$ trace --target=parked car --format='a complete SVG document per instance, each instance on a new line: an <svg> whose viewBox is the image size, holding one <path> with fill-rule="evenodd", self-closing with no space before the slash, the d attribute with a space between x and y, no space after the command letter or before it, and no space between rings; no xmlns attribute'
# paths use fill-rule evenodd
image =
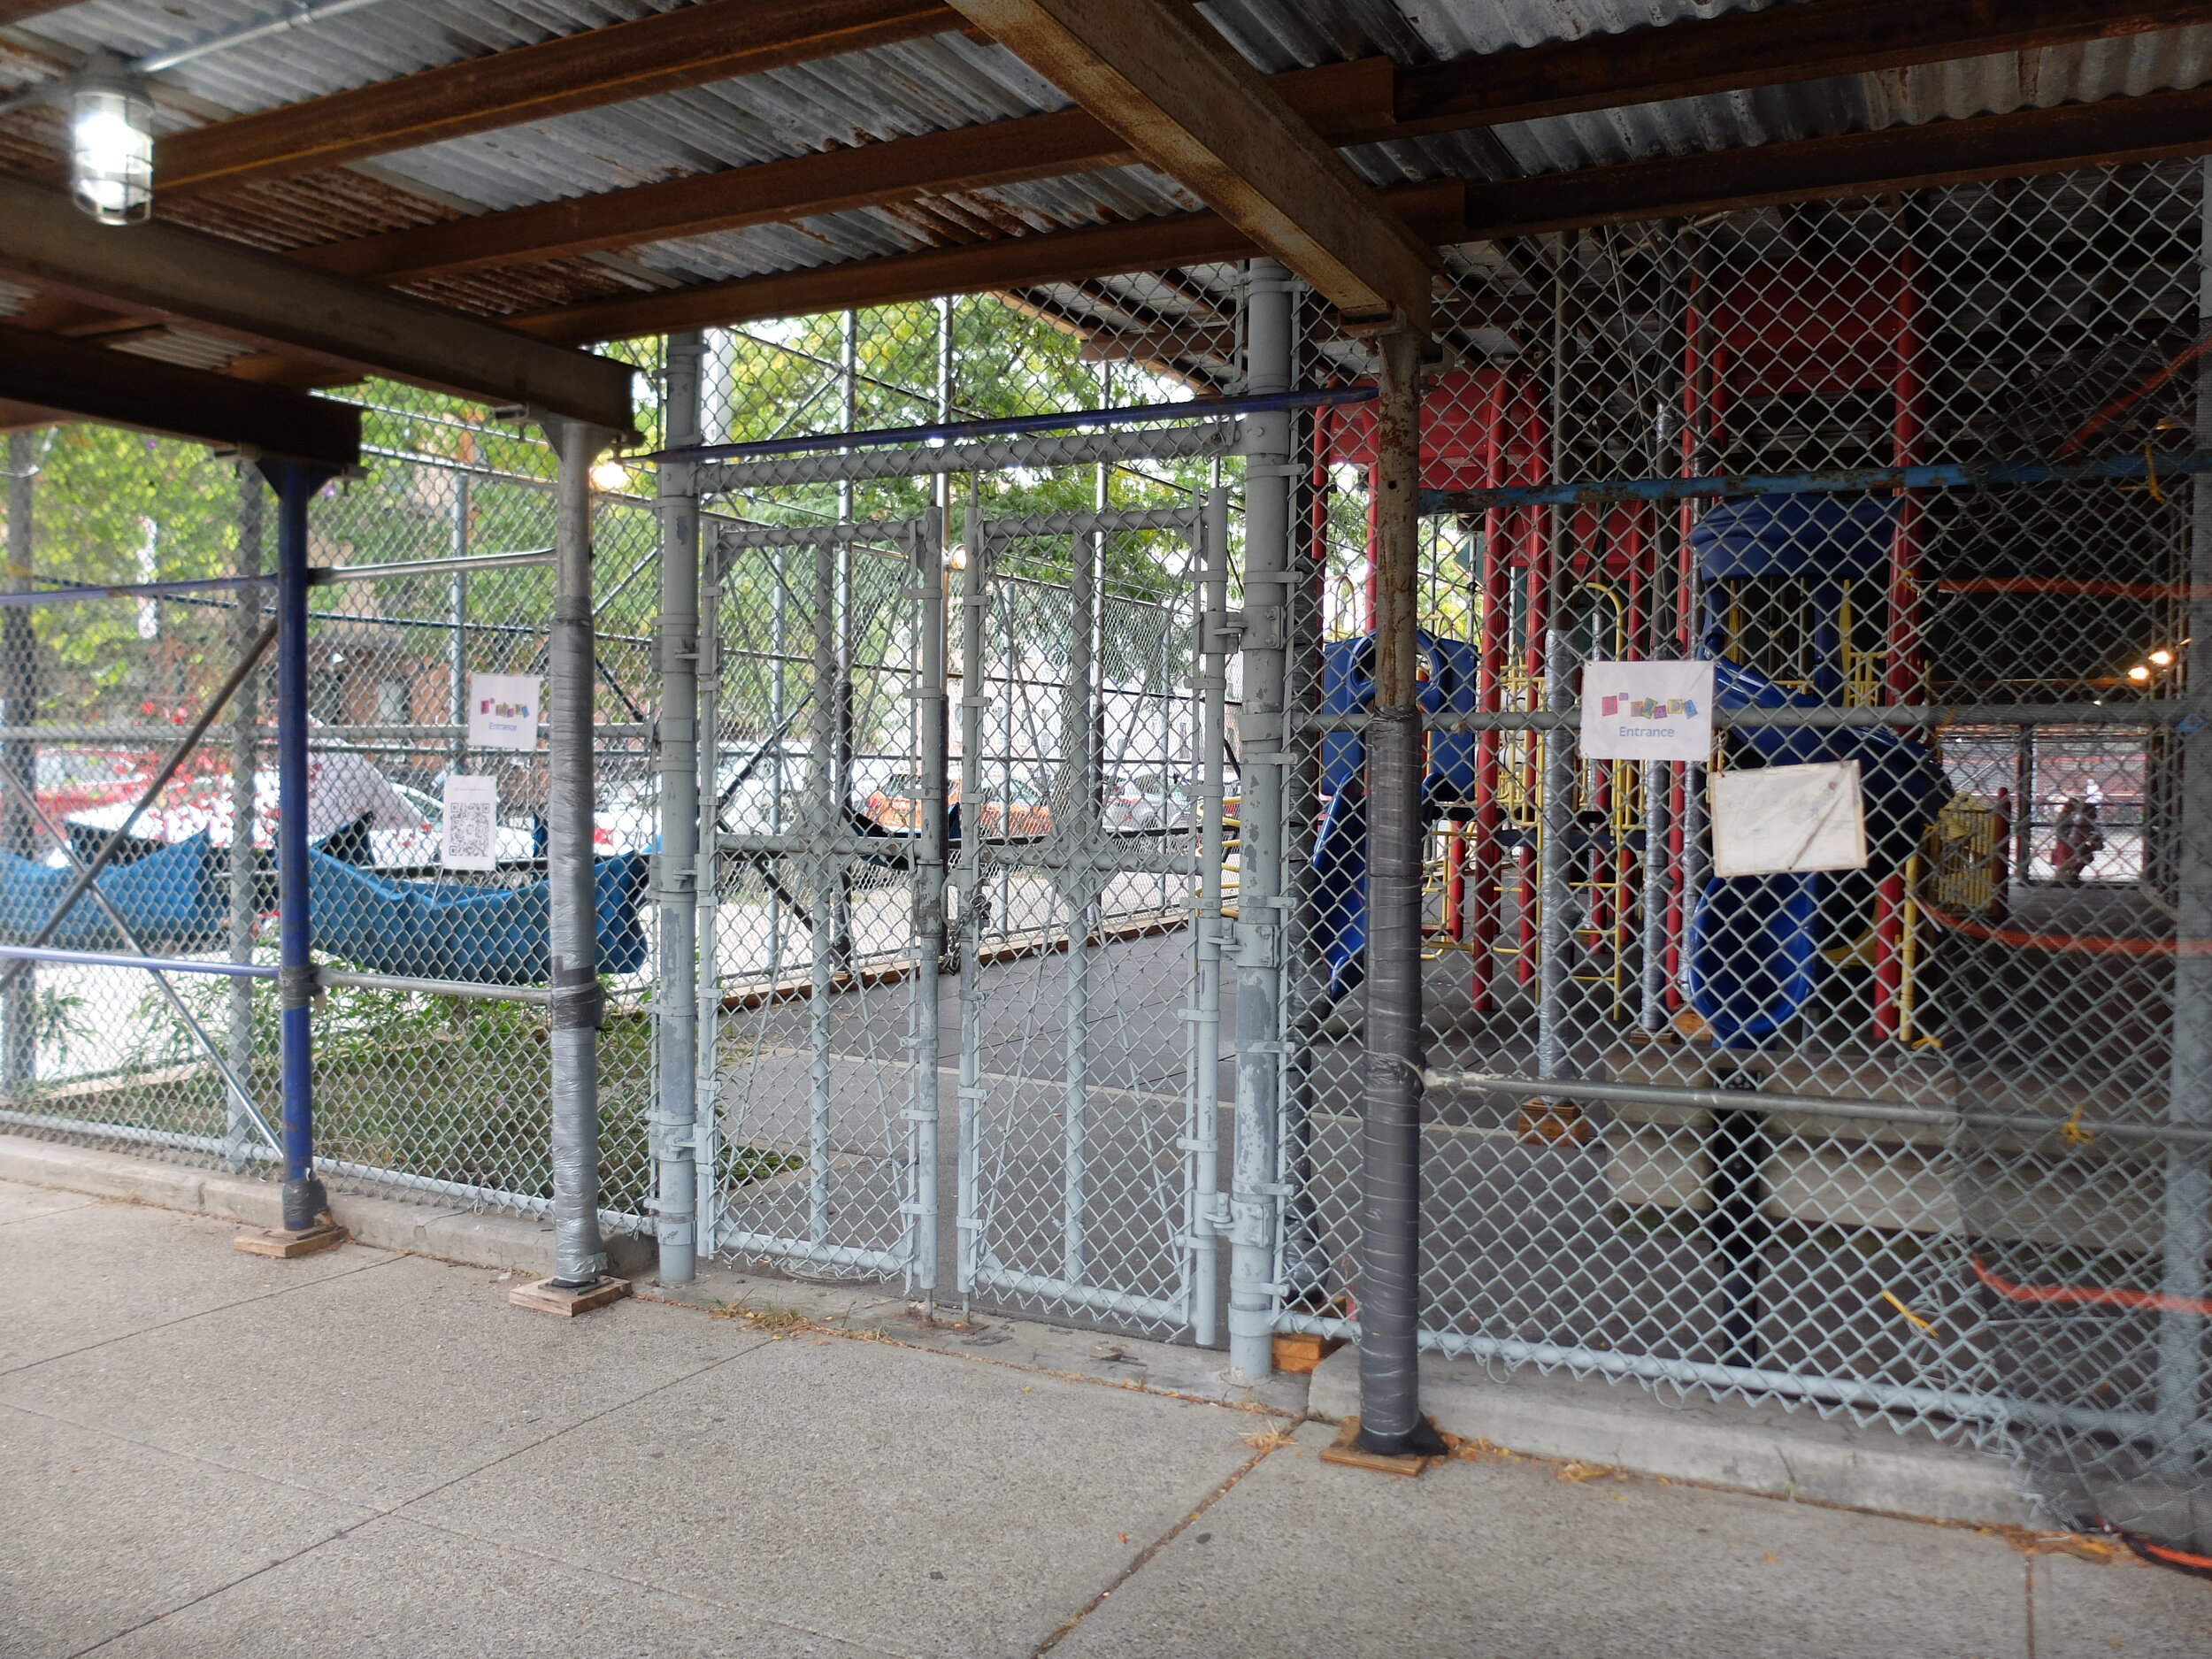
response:
<svg viewBox="0 0 2212 1659"><path fill-rule="evenodd" d="M1102 826L1110 832L1132 833L1189 829L1196 820L1191 788L1180 780L1158 773L1138 774L1110 787L1102 805Z"/></svg>

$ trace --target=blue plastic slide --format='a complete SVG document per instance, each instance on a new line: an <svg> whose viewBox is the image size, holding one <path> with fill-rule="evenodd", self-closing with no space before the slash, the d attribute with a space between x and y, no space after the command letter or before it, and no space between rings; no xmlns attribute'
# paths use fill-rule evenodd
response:
<svg viewBox="0 0 2212 1659"><path fill-rule="evenodd" d="M549 978L549 880L515 888L485 888L388 879L320 852L310 852L310 908L314 947L367 972L489 984L540 984ZM647 854L635 852L598 861L595 872L598 968L603 973L631 973L645 962L649 946L636 913L648 875Z"/></svg>
<svg viewBox="0 0 2212 1659"><path fill-rule="evenodd" d="M180 954L207 948L226 937L228 905L227 872L212 857L209 834L205 831L102 872L96 884L145 949L153 954ZM0 935L15 943L32 938L76 879L74 871L38 864L10 852L0 852ZM89 893L78 899L49 943L61 949L120 951L129 947Z"/></svg>
<svg viewBox="0 0 2212 1659"><path fill-rule="evenodd" d="M1363 742L1356 733L1325 733L1321 752L1324 801L1313 852L1317 946L1328 966L1330 996L1341 997L1358 987L1363 976L1366 934L1365 896L1366 803L1363 790ZM1471 643L1435 638L1424 631L1418 639L1429 665L1429 678L1418 687L1417 700L1424 712L1471 712L1474 708L1478 657ZM1374 703L1373 665L1374 641L1372 634L1330 642L1323 653L1324 712L1338 715L1371 712ZM1471 733L1431 733L1423 789L1424 810L1432 818L1455 805L1473 803L1476 740Z"/></svg>

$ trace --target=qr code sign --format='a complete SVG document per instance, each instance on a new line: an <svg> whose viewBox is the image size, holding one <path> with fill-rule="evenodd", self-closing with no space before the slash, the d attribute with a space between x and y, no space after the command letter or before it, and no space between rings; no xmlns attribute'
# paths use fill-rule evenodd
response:
<svg viewBox="0 0 2212 1659"><path fill-rule="evenodd" d="M496 867L496 780L490 778L449 776L445 785L442 861L445 868L489 872Z"/></svg>

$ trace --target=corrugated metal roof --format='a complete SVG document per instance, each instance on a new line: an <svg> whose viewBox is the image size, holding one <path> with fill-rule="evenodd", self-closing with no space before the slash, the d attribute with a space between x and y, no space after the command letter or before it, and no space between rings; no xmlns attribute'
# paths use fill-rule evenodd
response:
<svg viewBox="0 0 2212 1659"><path fill-rule="evenodd" d="M951 33L380 157L372 173L343 169L200 197L178 216L272 248L358 235L478 208L506 208L1064 107L1064 96L1002 49ZM1374 183L1442 176L1507 177L2201 85L2212 80L2212 27L1663 103L1363 148L1350 159ZM659 279L690 283L802 268L937 245L1187 211L1198 204L1171 180L1134 166L632 249L632 265L595 257L442 280L420 289L475 310L525 310L626 291ZM258 110L660 11L676 0L386 0L338 18L186 64L163 77L186 104L208 114ZM1749 0L1207 0L1205 11L1258 66L1270 72L1382 53L1415 64L1761 8ZM35 19L23 29L76 52L100 46L134 57L272 15L274 0L89 0ZM46 111L0 120L0 166L50 165L58 129ZM19 81L27 59L0 53L0 68ZM172 107L164 124L199 118Z"/></svg>

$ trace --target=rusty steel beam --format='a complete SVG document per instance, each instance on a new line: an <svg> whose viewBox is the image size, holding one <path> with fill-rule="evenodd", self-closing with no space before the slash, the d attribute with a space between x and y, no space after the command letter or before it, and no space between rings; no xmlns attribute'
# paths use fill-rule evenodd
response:
<svg viewBox="0 0 2212 1659"><path fill-rule="evenodd" d="M510 319L513 326L548 340L567 342L618 339L692 327L732 326L763 319L907 302L949 295L1068 282L1125 273L1244 259L1258 250L1249 236L1213 212L1198 212L862 260L573 306ZM1454 241L1463 219L1461 180L1446 180L1400 187L1379 194L1379 203L1431 244Z"/></svg>
<svg viewBox="0 0 2212 1659"><path fill-rule="evenodd" d="M1822 78L1895 69L1927 63L2019 51L2212 22L2212 0L1815 0L1471 58L1401 70L1396 87L1396 131L1404 137Z"/></svg>
<svg viewBox="0 0 2212 1659"><path fill-rule="evenodd" d="M1395 216L1378 207L1373 194L1333 149L1204 19L1174 0L952 0L956 9L1049 79L1121 137L1146 162L1179 181L1260 247L1279 257L1348 316L1385 321L1395 316L1419 332L1428 327L1435 256Z"/></svg>
<svg viewBox="0 0 2212 1659"><path fill-rule="evenodd" d="M39 410L210 444L241 445L287 458L349 468L357 463L362 412L352 405L123 353L103 346L0 324L0 401Z"/></svg>
<svg viewBox="0 0 2212 1659"><path fill-rule="evenodd" d="M2193 157L2212 152L2212 87L1771 144L1509 180L1467 185L1465 239L1492 239L1629 221L1687 216L1856 195L1893 192L2061 171Z"/></svg>
<svg viewBox="0 0 2212 1659"><path fill-rule="evenodd" d="M764 163L302 249L292 257L327 270L380 281L396 282L779 222L1126 165L1137 158L1128 143L1087 112L1069 110ZM1392 120L1393 67L1388 59L1374 58L1271 76L1268 83L1324 134L1386 129Z"/></svg>
<svg viewBox="0 0 2212 1659"><path fill-rule="evenodd" d="M936 0L701 0L701 4L475 58L171 134L157 144L156 175L159 193L173 199L228 185L279 178L446 140L961 27L961 19Z"/></svg>
<svg viewBox="0 0 2212 1659"><path fill-rule="evenodd" d="M1279 73L1266 81L1324 137L1340 147L1715 90L1932 61L2005 48L2024 50L2212 19L2212 0L2009 0L1998 24L1989 24L1990 0L1824 0L1406 69L1381 58ZM1122 165L1135 157L1127 142L1079 109L749 165L303 249L294 257L326 270L394 283L756 226Z"/></svg>
<svg viewBox="0 0 2212 1659"><path fill-rule="evenodd" d="M2212 88L1801 141L1508 180L1399 187L1381 196L1415 232L1439 245L1649 219L2212 153ZM1084 280L1170 265L1248 257L1253 246L1213 214L1193 214L928 250L576 306L515 319L516 326L554 340L585 342L972 292Z"/></svg>
<svg viewBox="0 0 2212 1659"><path fill-rule="evenodd" d="M96 224L64 195L21 179L0 177L0 267L56 296L147 321L176 321L337 368L380 374L435 390L502 404L528 404L623 433L633 429L632 370L627 365L556 347L496 324L416 298L327 274L229 240L156 221L120 230Z"/></svg>

